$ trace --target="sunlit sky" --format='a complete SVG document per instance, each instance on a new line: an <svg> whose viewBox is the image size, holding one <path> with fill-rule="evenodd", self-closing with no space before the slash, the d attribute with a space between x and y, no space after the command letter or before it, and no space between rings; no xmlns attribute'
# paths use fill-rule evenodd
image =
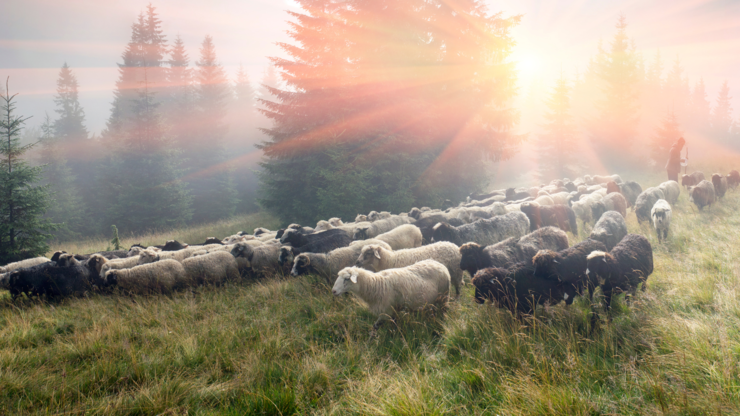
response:
<svg viewBox="0 0 740 416"><path fill-rule="evenodd" d="M678 54L692 85L701 75L707 85L710 100L714 102L721 82L727 78L730 85L735 119L740 111L740 1L724 0L695 0L623 1L579 0L569 1L506 0L488 2L491 11L502 11L507 15L522 14L522 23L512 32L517 43L513 58L519 63L522 93L533 80L540 80L547 84L562 71L568 76L584 69L590 57L596 52L599 39L609 41L614 32L614 24L620 12L627 16L629 35L648 61L659 48L667 71ZM117 76L116 65L130 36L131 25L149 1L51 0L4 0L0 21L0 78L10 77L11 93L19 92L18 107L21 114L33 116L30 125L39 125L46 111L53 116L52 96L59 67L66 61L76 73L81 86L80 100L86 112L89 130L98 133L103 129L109 113L113 87ZM197 58L199 45L206 34L213 36L220 60L232 77L239 63L246 67L253 82L259 81L267 63L266 57L282 54L276 43L288 41L285 10L299 10L293 0L212 0L207 2L191 0L159 0L152 3L157 7L169 41L179 34L183 38L193 63Z"/></svg>

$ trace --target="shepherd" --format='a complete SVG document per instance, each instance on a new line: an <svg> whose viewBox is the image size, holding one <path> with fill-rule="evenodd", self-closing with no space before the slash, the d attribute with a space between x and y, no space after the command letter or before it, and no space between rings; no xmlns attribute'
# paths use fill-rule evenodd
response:
<svg viewBox="0 0 740 416"><path fill-rule="evenodd" d="M680 155L685 142L684 138L680 137L671 147L669 153L669 157L668 161L666 165L666 169L668 174L668 179L678 182L678 174L680 173L681 165L681 159Z"/></svg>

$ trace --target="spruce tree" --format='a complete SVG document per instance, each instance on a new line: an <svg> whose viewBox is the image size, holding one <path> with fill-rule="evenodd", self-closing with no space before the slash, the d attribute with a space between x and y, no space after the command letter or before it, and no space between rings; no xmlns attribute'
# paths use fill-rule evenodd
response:
<svg viewBox="0 0 740 416"><path fill-rule="evenodd" d="M625 16L621 15L618 19L616 26L617 32L614 36L608 50L601 46L592 67L601 81L604 98L596 104L599 114L592 127L591 136L602 163L613 169L623 168L635 163L636 159L633 153L633 146L637 139L640 84L639 57L632 42L628 38L626 30L627 24Z"/></svg>
<svg viewBox="0 0 740 416"><path fill-rule="evenodd" d="M57 93L53 100L56 105L55 111L59 117L53 122L54 136L66 144L73 145L69 147L79 146L81 142L87 139L89 134L85 126L85 114L79 102L78 93L79 84L76 77L72 72L66 61L60 70L57 82Z"/></svg>
<svg viewBox="0 0 740 416"><path fill-rule="evenodd" d="M651 158L653 162L653 166L658 170L663 170L668 159L668 154L671 147L677 139L683 136L683 132L673 111L667 112L660 125L656 130L651 142Z"/></svg>
<svg viewBox="0 0 740 416"><path fill-rule="evenodd" d="M729 94L730 89L727 81L725 80L722 85L718 94L716 104L712 111L711 117L712 127L714 138L718 140L722 143L730 144L730 139L732 136L732 131L734 124L732 116L731 96Z"/></svg>
<svg viewBox="0 0 740 416"><path fill-rule="evenodd" d="M690 102L690 89L688 84L688 80L683 73L684 71L679 59L677 56L671 69L667 75L666 80L665 91L668 108L671 108L678 120L686 120L688 113Z"/></svg>
<svg viewBox="0 0 740 416"><path fill-rule="evenodd" d="M188 165L192 173L188 180L193 198L194 220L198 222L206 222L228 217L234 214L238 201L233 180L231 167L224 163L224 137L228 127L225 122L228 101L230 97L230 85L223 68L218 62L214 44L211 36L206 36L201 46L199 59L196 63L195 77L197 85L196 92L197 124L194 129L196 133L195 139L185 150Z"/></svg>
<svg viewBox="0 0 740 416"><path fill-rule="evenodd" d="M711 124L711 108L703 79L701 77L700 80L696 83L691 96L691 107L690 116L688 119L692 128L693 132L703 135L709 135Z"/></svg>
<svg viewBox="0 0 740 416"><path fill-rule="evenodd" d="M116 147L112 155L108 158L101 179L105 186L100 194L106 202L106 213L105 222L110 225L114 224L123 232L141 232L151 229L163 229L185 225L193 215L190 207L191 199L181 179L182 175L178 153L173 147L166 134L153 93L149 90L145 73L144 86L138 90L139 97L133 104L131 117L127 122L130 127L127 134Z"/></svg>
<svg viewBox="0 0 740 416"><path fill-rule="evenodd" d="M445 199L460 199L486 182L485 162L509 157L520 139L510 131L519 116L510 106L515 92L515 71L508 59L513 43L508 32L519 20L489 13L483 1L468 0L452 4L443 1L393 0L336 2L328 0L299 0L304 13L288 12L295 20L290 34L296 43L281 45L290 59L272 58L286 85L277 89L264 83L260 103L272 126L264 130L271 138L261 146L266 156L261 175L262 204L286 221L296 220L307 223L334 215L351 218L358 212L373 210L405 211L415 205L441 205Z"/></svg>
<svg viewBox="0 0 740 416"><path fill-rule="evenodd" d="M174 41L167 69L167 79L163 110L165 120L171 128L170 133L178 146L185 149L193 140L193 123L195 99L194 95L192 70L189 66L189 58L182 39L178 36Z"/></svg>
<svg viewBox="0 0 740 416"><path fill-rule="evenodd" d="M565 77L561 74L550 96L546 102L549 111L544 115L546 122L544 126L545 134L540 135L538 150L540 154L539 160L540 172L546 180L576 176L576 163L579 157L576 142L576 129L571 112L571 90Z"/></svg>
<svg viewBox="0 0 740 416"><path fill-rule="evenodd" d="M258 179L255 173L257 157L248 155L257 151L254 145L263 139L263 135L258 129L258 116L255 106L256 93L250 82L249 76L241 64L237 71L234 86L234 100L231 107L231 121L232 141L228 145L235 154L240 155L243 161L236 166L234 171L236 191L239 199L236 209L237 212L242 213L256 211L258 207L256 199L256 192L258 184Z"/></svg>
<svg viewBox="0 0 740 416"><path fill-rule="evenodd" d="M48 114L41 128L43 133L41 140L40 162L45 165L42 183L49 186L50 205L45 214L50 221L59 225L58 229L52 233L56 238L62 240L70 240L79 237L82 230L86 229L83 219L84 213L82 201L79 195L74 175L64 155L64 148L71 146L55 134L55 130Z"/></svg>
<svg viewBox="0 0 740 416"><path fill-rule="evenodd" d="M46 242L51 236L50 232L57 227L43 216L49 205L48 187L38 185L43 171L43 166L32 167L23 158L24 154L36 144L20 145L20 133L27 118L15 115L15 95L10 95L6 80L6 90L0 105L0 264L43 255L50 249Z"/></svg>

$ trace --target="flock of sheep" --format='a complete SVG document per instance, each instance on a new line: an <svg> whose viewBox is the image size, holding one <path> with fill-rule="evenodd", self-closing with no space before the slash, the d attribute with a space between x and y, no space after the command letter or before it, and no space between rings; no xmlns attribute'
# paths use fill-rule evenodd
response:
<svg viewBox="0 0 740 416"><path fill-rule="evenodd" d="M601 289L608 310L613 294L634 291L653 271L652 246L643 235L628 234L625 219L630 206L640 222L651 222L660 242L669 235L672 208L682 189L674 180L643 190L637 182L624 181L618 176L587 176L574 180L556 180L540 187L509 189L471 195L467 201L447 210L416 208L398 215L374 211L345 224L339 217L320 222L313 228L293 224L276 232L257 227L252 234L241 232L223 239L209 238L203 244L189 245L169 240L165 245L146 247L137 244L128 249L82 255L56 251L50 260L42 256L0 267L0 287L10 291L11 295L44 296L50 299L84 295L92 290L106 292L116 287L126 292L139 294L160 293L201 285L215 285L247 275L257 277L278 273L296 275L315 274L326 280L335 296L350 292L367 303L371 311L378 316L374 330L399 309L416 309L431 304L446 306L452 287L459 298L465 271L472 277L476 303L491 301L516 313L530 313L539 304L572 303L575 297ZM692 201L701 209L740 184L740 174L734 170L726 177L716 174L708 182L700 171L682 177L682 185L688 187ZM593 226L589 238L570 247L567 232L578 235L578 219Z"/></svg>

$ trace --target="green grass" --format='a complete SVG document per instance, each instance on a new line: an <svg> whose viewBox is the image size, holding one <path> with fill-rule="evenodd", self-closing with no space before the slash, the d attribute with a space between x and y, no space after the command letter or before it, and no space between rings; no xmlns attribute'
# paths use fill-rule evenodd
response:
<svg viewBox="0 0 740 416"><path fill-rule="evenodd" d="M234 282L219 288L208 287L167 296L135 297L98 295L51 304L30 300L0 300L0 414L160 414L287 415L291 414L344 415L607 415L658 414L675 415L740 414L740 238L740 191L733 192L716 205L699 213L684 192L674 210L672 233L667 244L659 245L652 229L638 226L633 212L628 215L628 229L648 235L654 248L655 270L645 291L628 301L618 297L611 321L602 316L598 330L589 333L589 305L581 298L569 307L559 305L541 308L534 316L519 322L507 312L488 304L475 305L470 284L443 317L421 312L404 314L381 328L376 338L368 339L375 318L352 296L333 297L320 278L281 278ZM157 236L154 241L181 236L186 241L212 233L189 230L177 235ZM657 177L640 180L643 184L659 182Z"/></svg>

